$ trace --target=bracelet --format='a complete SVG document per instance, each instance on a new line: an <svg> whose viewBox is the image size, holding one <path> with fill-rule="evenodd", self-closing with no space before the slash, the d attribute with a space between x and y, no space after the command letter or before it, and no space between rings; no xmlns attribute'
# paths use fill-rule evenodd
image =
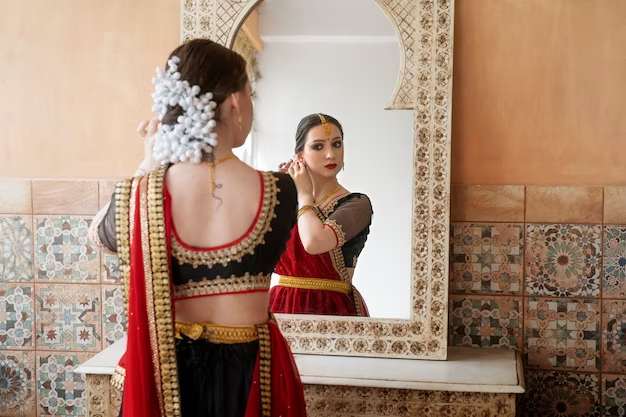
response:
<svg viewBox="0 0 626 417"><path fill-rule="evenodd" d="M315 211L315 207L312 205L306 205L299 209L299 210L297 214L297 219L298 219L305 213L309 211Z"/></svg>

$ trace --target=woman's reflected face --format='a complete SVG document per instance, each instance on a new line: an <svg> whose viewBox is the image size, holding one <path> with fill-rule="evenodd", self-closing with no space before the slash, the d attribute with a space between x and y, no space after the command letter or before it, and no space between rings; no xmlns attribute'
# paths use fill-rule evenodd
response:
<svg viewBox="0 0 626 417"><path fill-rule="evenodd" d="M307 135L304 150L298 156L304 160L312 174L328 177L335 176L342 168L344 164L344 154L343 139L340 130L336 125L329 123L330 131L330 135L325 134L322 125L316 126L310 129Z"/></svg>

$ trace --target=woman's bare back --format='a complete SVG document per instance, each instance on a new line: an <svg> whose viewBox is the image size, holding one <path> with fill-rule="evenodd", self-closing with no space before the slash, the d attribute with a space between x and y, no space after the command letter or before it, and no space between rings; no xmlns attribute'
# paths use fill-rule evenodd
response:
<svg viewBox="0 0 626 417"><path fill-rule="evenodd" d="M169 168L166 175L166 186L171 197L172 219L178 238L187 245L196 248L214 248L230 244L237 241L247 233L254 224L262 201L263 180L257 171L237 159L231 159L218 164L215 169L215 183L217 187L212 195L210 168L207 164L178 163ZM176 301L176 321L205 322L227 325L244 325L264 323L267 319L268 295L264 292L219 295Z"/></svg>

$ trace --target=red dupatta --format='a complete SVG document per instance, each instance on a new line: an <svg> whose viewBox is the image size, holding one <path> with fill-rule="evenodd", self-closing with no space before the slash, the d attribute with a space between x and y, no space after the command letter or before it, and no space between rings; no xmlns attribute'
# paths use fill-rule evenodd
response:
<svg viewBox="0 0 626 417"><path fill-rule="evenodd" d="M163 183L167 167L163 166L146 176L118 183L116 191L116 224L120 270L127 289L128 307L128 339L126 351L113 378L113 383L119 386L123 383L124 395L122 414L126 417L154 416L171 417L181 416L180 400L175 347L174 316L169 265L169 233L166 228L163 198Z"/></svg>

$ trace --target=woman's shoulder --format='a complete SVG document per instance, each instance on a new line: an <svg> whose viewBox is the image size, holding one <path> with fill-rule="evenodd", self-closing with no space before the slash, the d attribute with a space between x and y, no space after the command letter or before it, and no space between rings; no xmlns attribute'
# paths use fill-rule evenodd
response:
<svg viewBox="0 0 626 417"><path fill-rule="evenodd" d="M293 183L293 181L289 175L290 174L280 172L272 171L257 171L264 175L268 175L272 176L278 180L279 181L287 181Z"/></svg>
<svg viewBox="0 0 626 417"><path fill-rule="evenodd" d="M370 198L366 194L357 192L350 192L350 193L340 198L337 202L335 209L336 210L341 208L342 210L346 211L362 213L368 212L371 216L373 213L373 207Z"/></svg>
<svg viewBox="0 0 626 417"><path fill-rule="evenodd" d="M270 199L276 203L274 207L274 221L278 223L271 228L275 230L285 230L288 237L296 221L296 214L298 205L297 190L292 178L287 174L278 172L266 171L259 171L269 183L272 190ZM268 198L267 192L265 197Z"/></svg>
<svg viewBox="0 0 626 417"><path fill-rule="evenodd" d="M342 197L338 200L339 204L341 204L350 201L358 201L362 204L367 204L371 205L371 201L369 197L366 194L358 192L349 192L349 193Z"/></svg>
<svg viewBox="0 0 626 417"><path fill-rule="evenodd" d="M297 190L295 184L293 180L288 174L279 172L271 171L259 171L265 178L269 178L274 181L272 181L276 188L276 192L281 195L281 199L285 198L290 199L297 199Z"/></svg>
<svg viewBox="0 0 626 417"><path fill-rule="evenodd" d="M293 185L295 187L293 180L289 175L290 174L280 172L272 171L257 171L262 175L274 179L277 183L281 183L289 185Z"/></svg>

